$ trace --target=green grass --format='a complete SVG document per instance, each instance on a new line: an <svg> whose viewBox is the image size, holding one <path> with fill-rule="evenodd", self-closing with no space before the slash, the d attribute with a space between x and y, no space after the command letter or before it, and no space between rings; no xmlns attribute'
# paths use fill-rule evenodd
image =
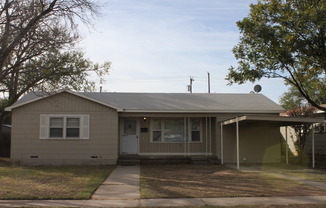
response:
<svg viewBox="0 0 326 208"><path fill-rule="evenodd" d="M141 198L204 198L227 197L257 197L288 196L301 196L326 195L326 190L321 189L311 186L300 184L291 180L281 178L257 172L242 172L219 165L155 165L145 165L141 167Z"/></svg>
<svg viewBox="0 0 326 208"><path fill-rule="evenodd" d="M73 166L51 167L20 167L22 166L14 167L8 166L3 160L0 164L0 199L4 200L5 199L89 199L97 188L113 170L115 166Z"/></svg>

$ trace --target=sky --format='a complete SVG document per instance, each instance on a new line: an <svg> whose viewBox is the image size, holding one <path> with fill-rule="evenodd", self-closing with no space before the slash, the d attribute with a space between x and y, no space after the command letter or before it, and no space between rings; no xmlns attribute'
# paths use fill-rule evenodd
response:
<svg viewBox="0 0 326 208"><path fill-rule="evenodd" d="M94 29L83 29L82 34L84 38L80 44L81 48L85 51L85 55L93 61L101 63L108 61L112 62L112 66L108 75L104 77L105 83L96 87L102 86L102 90L108 92L155 92L178 93L188 93L187 85L189 85L191 76L193 80L193 93L208 93L208 73L210 73L210 93L250 93L256 84L262 85L261 93L278 103L280 97L287 89L281 79L264 79L254 83L227 85L226 77L230 66L238 66L231 49L239 42L240 33L235 23L249 15L249 4L258 2L254 0L136 0L101 0L106 5L101 8L102 16L94 21Z"/></svg>

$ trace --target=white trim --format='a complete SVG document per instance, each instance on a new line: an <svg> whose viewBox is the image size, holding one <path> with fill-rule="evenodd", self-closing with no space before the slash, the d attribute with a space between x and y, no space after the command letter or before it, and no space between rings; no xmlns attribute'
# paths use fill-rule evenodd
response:
<svg viewBox="0 0 326 208"><path fill-rule="evenodd" d="M185 152L189 152L190 146L190 144L196 144L203 143L202 128L202 117L157 117L151 117L150 122L150 143L161 144L169 144L167 143L176 144L178 143L186 145L185 146ZM180 120L183 118L184 126L183 130L184 132L184 141L170 142L171 141L168 142L164 141L164 120L174 119L178 119ZM199 125L200 141L192 141L191 131L192 133L191 125L191 121L192 119L196 119L199 120ZM160 128L161 134L161 141L153 141L153 120L160 120L161 122L161 130ZM189 122L190 119L190 124ZM189 134L190 132L190 136Z"/></svg>
<svg viewBox="0 0 326 208"><path fill-rule="evenodd" d="M257 114L261 113L270 114L270 113L277 114L284 112L284 110L280 110L276 111L275 110L267 111L269 110L259 111L246 111L236 110L232 111L228 110L227 111L219 110L213 110L209 111L201 110L165 110L141 109L124 109L124 110L120 112L131 113L200 113L205 114L224 113L230 113L253 114Z"/></svg>
<svg viewBox="0 0 326 208"><path fill-rule="evenodd" d="M289 150L288 139L288 128L286 125L285 129L286 139L286 164L289 164L288 156L289 154L288 155Z"/></svg>
<svg viewBox="0 0 326 208"><path fill-rule="evenodd" d="M210 124L209 125L209 153L212 153L212 119L210 116L209 121Z"/></svg>
<svg viewBox="0 0 326 208"><path fill-rule="evenodd" d="M224 146L223 142L223 138L224 140L223 135L224 137L223 132L223 124L221 124L221 151L220 149L221 153L221 164L224 164L224 149L223 144Z"/></svg>
<svg viewBox="0 0 326 208"><path fill-rule="evenodd" d="M89 120L89 115L83 114L40 114L40 130L39 139L50 140L85 140L89 139L89 127L90 129ZM50 137L50 119L53 118L63 118L63 137ZM67 126L66 121L67 123L67 118L79 118L79 137L67 137L66 134ZM86 120L87 118L87 122L85 122ZM86 130L85 128L87 128L87 132Z"/></svg>
<svg viewBox="0 0 326 208"><path fill-rule="evenodd" d="M315 127L314 129L315 125L313 123L312 126L312 168L315 168L315 135L314 131Z"/></svg>
<svg viewBox="0 0 326 208"><path fill-rule="evenodd" d="M205 142L206 152L206 156L208 153L208 117L206 117L205 120Z"/></svg>
<svg viewBox="0 0 326 208"><path fill-rule="evenodd" d="M293 123L322 123L324 119L320 118L306 118L308 117L303 118L295 117L275 116L255 115L243 115L245 116L241 116L234 118L228 119L219 123L222 123L224 125L234 124L234 123L242 121L259 121L274 122L287 123L287 125L293 125Z"/></svg>
<svg viewBox="0 0 326 208"><path fill-rule="evenodd" d="M239 144L239 121L237 116L236 119L236 141L237 157L237 169L240 169L240 161L239 157L240 159L239 154L240 149Z"/></svg>
<svg viewBox="0 0 326 208"><path fill-rule="evenodd" d="M122 138L124 135L124 124L125 120L135 120L136 122L136 132L135 136L137 141L137 151L136 155L138 155L140 151L140 143L139 145L140 138L139 140L140 134L140 120L139 118L135 118L129 117L131 118L125 117L127 118L120 118L119 123L120 128L119 137L119 154L122 155L124 153L122 147L123 149L122 143L121 145ZM134 154L136 153L132 153L130 154Z"/></svg>
<svg viewBox="0 0 326 208"><path fill-rule="evenodd" d="M79 94L78 92L74 92L70 90L59 90L59 91L52 93L48 93L44 95L40 95L39 97L33 99L16 105L15 104L6 108L5 107L5 111L13 111L11 110L22 106L28 104L50 97L54 95L56 95L64 92L80 97L93 102L109 107L114 109L118 111L116 112L122 112L125 110L123 109L110 104L102 102L92 98L88 97L84 95Z"/></svg>
<svg viewBox="0 0 326 208"><path fill-rule="evenodd" d="M203 132L202 125L203 127L202 122L202 117L188 117L188 126L189 134L188 139L189 139L188 143L203 143ZM192 141L192 120L199 120L199 125L200 141Z"/></svg>
<svg viewBox="0 0 326 208"><path fill-rule="evenodd" d="M140 153L137 155L154 155L152 156L159 155L165 156L172 155L170 156L177 155L175 156L186 155L184 156L191 155L206 155L206 153L205 152L191 153L182 153L178 152L178 153L173 152L169 153L168 152L160 153L150 152L152 153ZM212 154L213 153L209 154L212 155Z"/></svg>
<svg viewBox="0 0 326 208"><path fill-rule="evenodd" d="M96 103L112 108L116 110L118 111L116 112L123 112L124 110L124 109L117 107L111 104L105 103L92 98L88 97L84 95L82 95L77 92L69 91L65 91L68 92L74 95L78 96L87 100L89 100Z"/></svg>

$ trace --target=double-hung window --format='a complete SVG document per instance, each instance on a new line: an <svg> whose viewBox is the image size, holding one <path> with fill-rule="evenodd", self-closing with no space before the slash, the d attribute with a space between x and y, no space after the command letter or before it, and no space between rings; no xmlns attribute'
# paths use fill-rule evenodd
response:
<svg viewBox="0 0 326 208"><path fill-rule="evenodd" d="M162 140L162 131L161 120L157 119L153 119L152 122L152 141L155 142L161 142Z"/></svg>
<svg viewBox="0 0 326 208"><path fill-rule="evenodd" d="M200 119L195 118L197 119L193 119L189 120L191 121L191 142L200 142L201 140L201 135L200 131L201 127L200 124Z"/></svg>
<svg viewBox="0 0 326 208"><path fill-rule="evenodd" d="M89 135L89 115L40 115L40 138L43 139L88 139Z"/></svg>
<svg viewBox="0 0 326 208"><path fill-rule="evenodd" d="M64 126L64 117L50 117L49 135L50 138L63 138Z"/></svg>

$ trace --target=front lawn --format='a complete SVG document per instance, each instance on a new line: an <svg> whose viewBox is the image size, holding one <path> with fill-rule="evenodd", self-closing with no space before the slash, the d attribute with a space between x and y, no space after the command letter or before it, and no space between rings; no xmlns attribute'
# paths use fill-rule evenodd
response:
<svg viewBox="0 0 326 208"><path fill-rule="evenodd" d="M72 166L50 167L11 167L4 162L0 162L0 199L76 199L89 199L97 188L106 178L110 174L114 168L114 166Z"/></svg>
<svg viewBox="0 0 326 208"><path fill-rule="evenodd" d="M290 165L282 164L270 164L266 165L263 165L256 169L261 170L262 170L267 173L278 173L292 177L292 176L303 180L307 180L319 182L326 183L326 170L324 169L311 169L313 168L298 165L294 165L288 164ZM241 166L245 167L247 166L243 165ZM249 167L250 169L250 164Z"/></svg>
<svg viewBox="0 0 326 208"><path fill-rule="evenodd" d="M297 177L303 180L307 180L319 182L326 183L326 171L324 170L316 170L312 171L306 170L302 170L304 171L277 171L280 173L285 175Z"/></svg>
<svg viewBox="0 0 326 208"><path fill-rule="evenodd" d="M241 197L286 196L298 196L321 195L326 195L326 190L320 189L310 186L297 183L291 180L288 180L256 172L242 172L219 165L143 165L141 168L141 198L201 198L224 197Z"/></svg>

